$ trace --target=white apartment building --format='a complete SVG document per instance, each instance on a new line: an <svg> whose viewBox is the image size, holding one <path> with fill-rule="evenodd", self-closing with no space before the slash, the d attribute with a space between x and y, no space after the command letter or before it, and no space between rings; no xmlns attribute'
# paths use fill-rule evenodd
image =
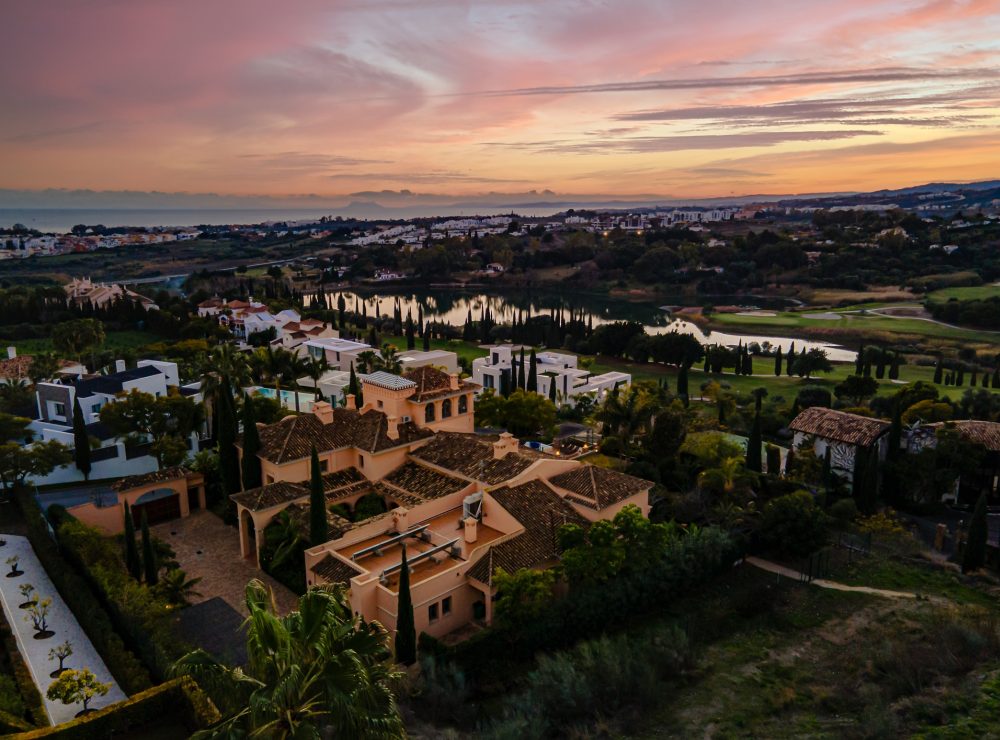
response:
<svg viewBox="0 0 1000 740"><path fill-rule="evenodd" d="M555 395L559 403L575 404L577 399L585 395L591 395L599 402L604 400L609 392L616 388L628 388L631 383L631 374L617 372L610 372L596 375L587 370L577 366L578 357L571 354L551 351L536 353L537 393L551 398L551 387L555 385ZM510 377L512 365L515 359L520 360L521 345L497 345L489 347L489 355L473 361L472 380L484 389L491 388L499 392L503 375ZM523 347L527 364L531 348Z"/></svg>

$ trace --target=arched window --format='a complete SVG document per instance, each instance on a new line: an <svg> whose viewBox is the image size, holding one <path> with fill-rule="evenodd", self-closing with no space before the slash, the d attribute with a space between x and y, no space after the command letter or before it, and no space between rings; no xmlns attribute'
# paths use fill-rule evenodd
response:
<svg viewBox="0 0 1000 740"><path fill-rule="evenodd" d="M431 422L435 421L435 411L433 403L428 403L425 407L425 422Z"/></svg>
<svg viewBox="0 0 1000 740"><path fill-rule="evenodd" d="M451 399L444 399L442 403L442 412L441 414L442 418L449 418L452 414L452 410Z"/></svg>
<svg viewBox="0 0 1000 740"><path fill-rule="evenodd" d="M468 395L461 395L458 400L458 414L464 414L468 412Z"/></svg>

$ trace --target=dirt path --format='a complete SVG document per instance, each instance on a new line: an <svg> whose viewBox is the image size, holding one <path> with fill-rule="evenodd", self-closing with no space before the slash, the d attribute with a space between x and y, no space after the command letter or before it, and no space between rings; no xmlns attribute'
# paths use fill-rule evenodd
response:
<svg viewBox="0 0 1000 740"><path fill-rule="evenodd" d="M861 593L893 598L917 599L916 593L873 588L864 586L853 586L826 579L814 579L808 582L819 587L839 591ZM773 562L752 556L745 559L747 563L763 570L784 576L791 579L807 582L805 576L800 572Z"/></svg>

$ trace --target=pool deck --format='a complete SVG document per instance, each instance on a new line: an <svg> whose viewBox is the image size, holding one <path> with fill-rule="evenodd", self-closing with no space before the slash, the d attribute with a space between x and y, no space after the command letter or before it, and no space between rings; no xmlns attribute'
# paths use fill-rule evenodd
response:
<svg viewBox="0 0 1000 740"><path fill-rule="evenodd" d="M6 617L14 633L18 647L44 700L45 708L53 725L70 721L82 708L81 704L69 705L47 699L45 695L48 687L53 681L49 674L58 666L58 661L50 661L48 654L50 649L69 639L74 653L65 661L65 667L77 669L87 668L95 674L100 682L113 684L107 696L94 697L89 708L99 709L127 698L114 680L98 653L49 578L26 538L14 535L4 534L0 538L6 540L6 545L0 548L0 597ZM47 616L48 627L56 634L44 640L34 640L34 630L26 611L18 607L24 600L18 588L26 582L33 585L39 598L52 598L52 603ZM19 557L18 569L24 572L19 577L7 578L10 568L4 561L15 554Z"/></svg>

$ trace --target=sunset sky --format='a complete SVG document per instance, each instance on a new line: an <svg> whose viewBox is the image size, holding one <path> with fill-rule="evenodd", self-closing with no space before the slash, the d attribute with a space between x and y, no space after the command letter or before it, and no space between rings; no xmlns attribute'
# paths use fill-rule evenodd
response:
<svg viewBox="0 0 1000 740"><path fill-rule="evenodd" d="M1000 177L1000 0L652 0L501 2L354 0L9 0L3 3L3 42L0 46L0 189L76 188L322 196L386 190L462 195L549 189L561 194L653 194L674 197L865 190L947 180L969 181Z"/></svg>

